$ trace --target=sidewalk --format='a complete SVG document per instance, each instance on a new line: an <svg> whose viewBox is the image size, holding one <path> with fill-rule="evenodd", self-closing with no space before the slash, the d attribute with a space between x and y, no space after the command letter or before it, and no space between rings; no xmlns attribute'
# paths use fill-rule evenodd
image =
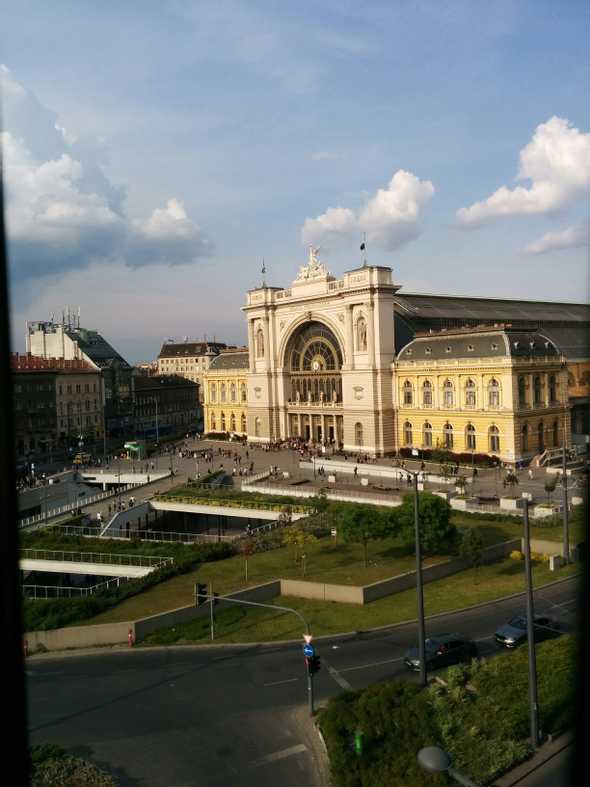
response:
<svg viewBox="0 0 590 787"><path fill-rule="evenodd" d="M574 744L576 734L573 729L552 740L546 740L541 746L529 759L498 779L494 781L493 787L510 787L517 784L532 772L541 767L554 756L568 747Z"/></svg>

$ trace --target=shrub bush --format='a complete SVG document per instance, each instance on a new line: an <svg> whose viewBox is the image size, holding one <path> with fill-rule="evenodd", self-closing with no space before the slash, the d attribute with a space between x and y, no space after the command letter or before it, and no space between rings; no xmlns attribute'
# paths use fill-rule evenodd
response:
<svg viewBox="0 0 590 787"><path fill-rule="evenodd" d="M515 560L521 561L524 560L524 555L521 551L517 550L514 550L510 552L509 557L510 559Z"/></svg>

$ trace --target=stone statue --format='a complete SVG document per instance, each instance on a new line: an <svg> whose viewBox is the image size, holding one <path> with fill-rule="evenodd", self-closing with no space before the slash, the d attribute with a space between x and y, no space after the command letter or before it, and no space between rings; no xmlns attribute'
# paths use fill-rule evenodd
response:
<svg viewBox="0 0 590 787"><path fill-rule="evenodd" d="M256 353L258 357L264 357L264 334L263 329L259 326L256 336Z"/></svg>
<svg viewBox="0 0 590 787"><path fill-rule="evenodd" d="M363 317L359 317L357 324L358 344L358 349L362 351L367 350L367 330L366 323Z"/></svg>

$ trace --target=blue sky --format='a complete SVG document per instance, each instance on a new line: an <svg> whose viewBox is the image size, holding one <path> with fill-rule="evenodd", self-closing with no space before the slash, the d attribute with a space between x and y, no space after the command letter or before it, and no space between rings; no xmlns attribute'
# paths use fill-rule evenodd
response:
<svg viewBox="0 0 590 787"><path fill-rule="evenodd" d="M320 257L336 276L360 263L359 244L367 232L370 262L392 266L395 280L409 291L588 301L588 217L590 213L590 61L587 43L590 30L590 6L584 2L344 2L108 2L15 2L4 0L0 62L4 64L4 153L12 275L14 344L21 349L24 319L42 319L67 304L81 307L83 324L100 329L131 361L154 358L164 337L207 336L241 343L246 337L241 307L246 289L258 285L264 257L269 284L288 286L307 257L306 244L321 246Z"/></svg>

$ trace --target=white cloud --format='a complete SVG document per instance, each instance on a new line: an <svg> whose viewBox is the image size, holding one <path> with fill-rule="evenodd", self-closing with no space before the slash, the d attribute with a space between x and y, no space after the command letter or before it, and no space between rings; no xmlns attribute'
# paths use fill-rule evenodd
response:
<svg viewBox="0 0 590 787"><path fill-rule="evenodd" d="M530 254L537 255L546 253L550 251L585 247L590 245L590 226L582 224L580 225L572 226L560 231L548 232L539 239L526 247L526 252Z"/></svg>
<svg viewBox="0 0 590 787"><path fill-rule="evenodd" d="M151 264L186 264L211 253L211 244L189 217L180 201L172 197L165 208L156 208L146 221L132 221L124 211L125 191L111 182L104 173L103 165L108 159L104 146L98 141L78 140L59 125L55 114L43 107L35 97L16 81L6 66L0 66L4 97L5 131L0 134L6 195L6 219L9 255L13 277L18 281L39 276L60 275L69 270L83 268L96 261L120 261L134 267Z"/></svg>
<svg viewBox="0 0 590 787"><path fill-rule="evenodd" d="M389 251L394 250L419 236L421 232L420 221L422 210L434 195L434 185L429 181L422 181L413 174L399 169L393 176L386 189L379 189L373 197L359 210L357 215L349 208L330 208L323 214L313 219L309 218L305 220L301 233L303 244L316 244L336 239L345 240L356 234L366 233L368 243Z"/></svg>
<svg viewBox="0 0 590 787"><path fill-rule="evenodd" d="M553 116L545 123L538 126L531 141L520 153L520 163L517 181L531 181L530 186L518 186L511 190L504 185L484 201L476 203L457 212L457 221L464 226L478 226L496 217L503 216L545 214L568 207L579 195L590 190L590 133L582 133L566 119Z"/></svg>

